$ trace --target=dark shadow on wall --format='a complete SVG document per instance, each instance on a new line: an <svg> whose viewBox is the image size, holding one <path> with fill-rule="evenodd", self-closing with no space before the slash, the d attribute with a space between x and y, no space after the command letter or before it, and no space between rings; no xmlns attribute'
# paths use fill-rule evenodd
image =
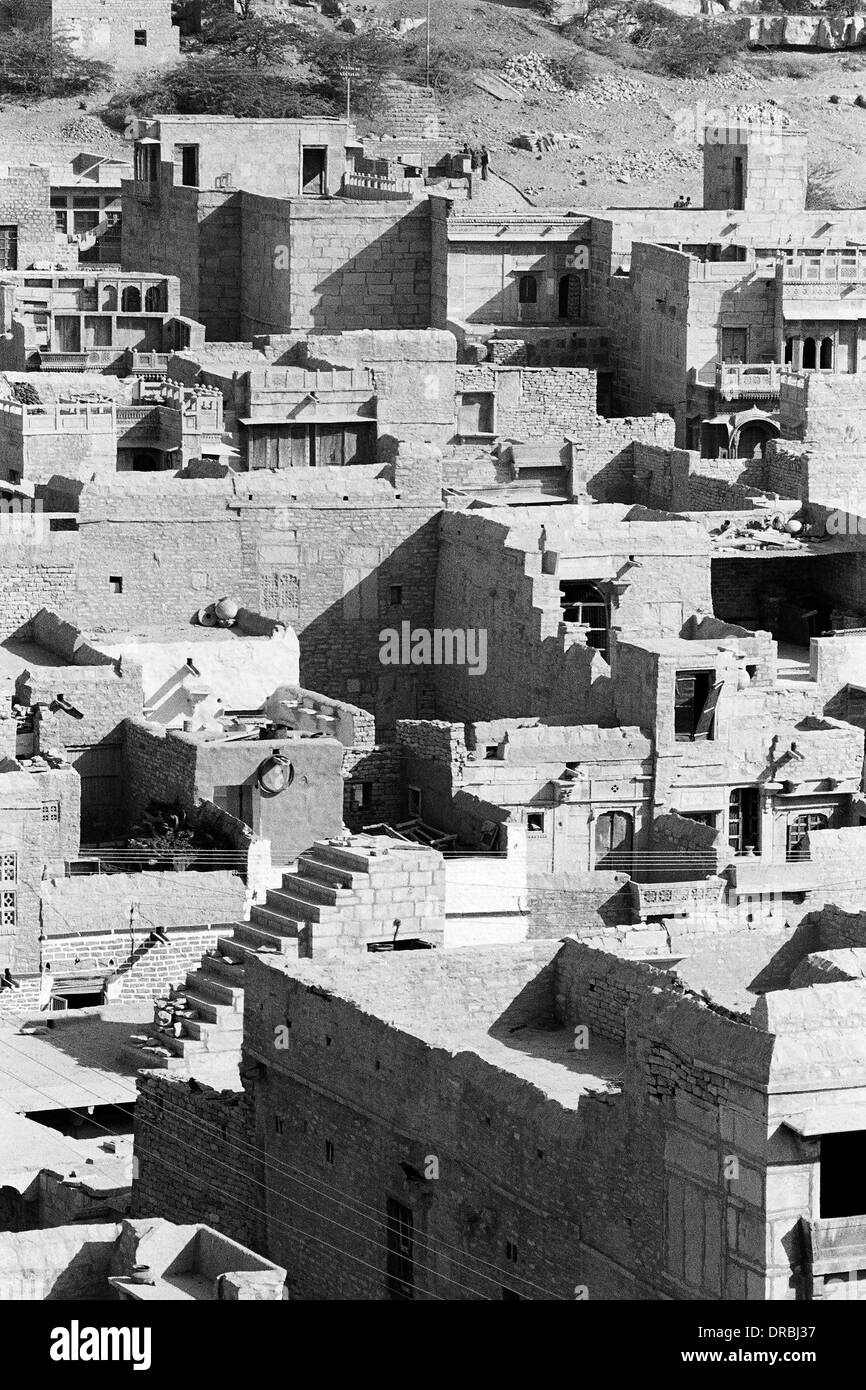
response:
<svg viewBox="0 0 866 1390"><path fill-rule="evenodd" d="M422 204L356 252L339 267L315 282L313 303L301 303L301 281L293 276L293 316L320 329L378 329L427 328L431 321L431 236L428 208ZM318 224L297 220L292 229L292 264L318 265L312 256L313 246L319 235ZM307 255L299 239L301 228L316 228ZM304 292L309 281L304 277Z"/></svg>
<svg viewBox="0 0 866 1390"><path fill-rule="evenodd" d="M305 610L323 589L338 593L351 566L351 541L339 545L331 559L323 548L318 573L307 568L301 579L298 612L287 618L297 630L300 646L300 682L305 688L322 691L373 712L382 735L392 731L398 718L433 718L433 666L416 664L384 664L379 658L384 644L379 634L387 629L400 634L404 621L414 628L432 629L438 546L438 511L396 544L390 554L357 582L349 583L344 594L307 619ZM354 542L357 547L377 545L376 521L372 516L368 532L355 535Z"/></svg>

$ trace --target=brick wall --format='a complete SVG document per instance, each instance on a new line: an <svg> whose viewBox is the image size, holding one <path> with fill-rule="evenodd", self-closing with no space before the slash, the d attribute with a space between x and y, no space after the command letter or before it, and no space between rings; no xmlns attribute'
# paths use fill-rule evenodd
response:
<svg viewBox="0 0 866 1390"><path fill-rule="evenodd" d="M204 952L215 945L226 927L174 926L171 919L184 914L175 910L164 892L149 917L171 928L169 943L148 942L152 926L137 913L133 929L130 933L128 906L126 926L111 931L57 932L41 946L42 962L55 977L100 976L107 979L119 975L111 1002L134 1002L148 1005L172 986L182 984L188 971L197 968ZM0 992L0 1023L9 1024L39 1017L39 974L20 974L21 990ZM55 911L55 927L60 923Z"/></svg>

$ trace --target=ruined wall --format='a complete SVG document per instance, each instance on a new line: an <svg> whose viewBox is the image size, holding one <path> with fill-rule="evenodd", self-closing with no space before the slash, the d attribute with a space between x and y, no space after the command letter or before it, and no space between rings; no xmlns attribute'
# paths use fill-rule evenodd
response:
<svg viewBox="0 0 866 1390"><path fill-rule="evenodd" d="M255 1147L254 1114L243 1094L229 1091L191 1095L185 1081L147 1073L139 1075L135 1119L135 1152L138 1173L133 1185L131 1216L140 1217L156 1216L182 1224L202 1222L259 1253L266 1253L265 1216L265 1189L261 1157Z"/></svg>

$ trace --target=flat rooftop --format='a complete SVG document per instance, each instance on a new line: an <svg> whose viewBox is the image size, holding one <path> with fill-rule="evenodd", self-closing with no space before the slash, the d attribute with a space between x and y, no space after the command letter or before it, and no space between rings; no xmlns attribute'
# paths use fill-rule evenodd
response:
<svg viewBox="0 0 866 1390"><path fill-rule="evenodd" d="M136 1067L117 1059L121 1047L127 1042L130 1030L152 1020L153 1006L145 1004L104 1006L97 1012L62 1018L43 1014L27 1023L37 1031L24 1033L11 1027L0 1028L0 1108L22 1114L62 1109L135 1103L136 1097Z"/></svg>

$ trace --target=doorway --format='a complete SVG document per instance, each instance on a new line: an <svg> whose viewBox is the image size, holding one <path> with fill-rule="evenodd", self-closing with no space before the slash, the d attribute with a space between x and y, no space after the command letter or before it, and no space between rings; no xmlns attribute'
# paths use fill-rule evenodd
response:
<svg viewBox="0 0 866 1390"><path fill-rule="evenodd" d="M301 178L303 194L311 196L324 196L326 192L327 154L327 147L312 147L303 147L302 154L302 171Z"/></svg>
<svg viewBox="0 0 866 1390"><path fill-rule="evenodd" d="M55 320L55 351L63 353L77 353L81 351L81 319L77 316L57 316Z"/></svg>
<svg viewBox="0 0 866 1390"><path fill-rule="evenodd" d="M633 848L633 817L631 813L620 811L607 811L600 814L596 820L595 837L595 858L594 869L599 870L617 870L631 872Z"/></svg>
<svg viewBox="0 0 866 1390"><path fill-rule="evenodd" d="M729 801L729 845L737 855L759 854L760 849L760 829L759 792L756 787L742 787L731 790Z"/></svg>

